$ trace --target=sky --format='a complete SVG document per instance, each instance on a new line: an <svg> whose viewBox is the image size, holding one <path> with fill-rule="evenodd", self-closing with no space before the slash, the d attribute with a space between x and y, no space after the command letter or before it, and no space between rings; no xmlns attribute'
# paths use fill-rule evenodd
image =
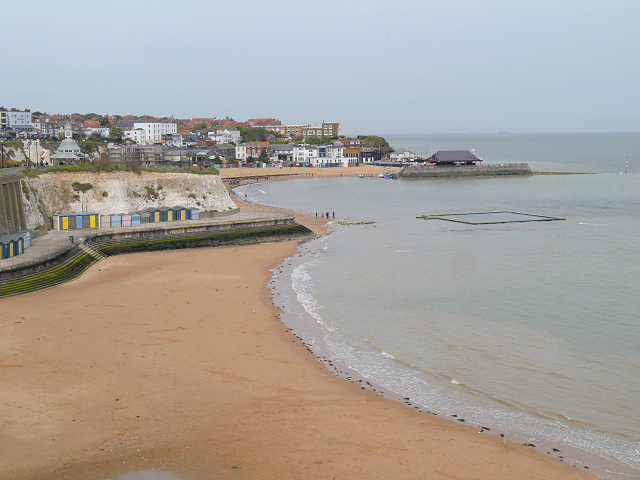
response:
<svg viewBox="0 0 640 480"><path fill-rule="evenodd" d="M5 2L0 22L0 106L57 114L80 113L149 115L181 118L229 116L239 121L260 117L278 118L284 124L320 125L322 121L339 121L342 134L540 132L640 132L640 1L540 0L534 2L457 0L369 0L309 2L288 0L182 1L153 0L93 2L36 0L28 3Z"/></svg>

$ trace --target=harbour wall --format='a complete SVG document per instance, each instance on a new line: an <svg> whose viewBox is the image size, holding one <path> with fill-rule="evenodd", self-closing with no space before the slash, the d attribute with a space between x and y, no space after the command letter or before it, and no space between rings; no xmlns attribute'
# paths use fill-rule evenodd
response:
<svg viewBox="0 0 640 480"><path fill-rule="evenodd" d="M503 164L480 166L443 167L433 166L420 166L408 165L402 168L397 174L397 178L411 179L449 177L489 176L512 175L533 175L527 163L517 163L515 164Z"/></svg>

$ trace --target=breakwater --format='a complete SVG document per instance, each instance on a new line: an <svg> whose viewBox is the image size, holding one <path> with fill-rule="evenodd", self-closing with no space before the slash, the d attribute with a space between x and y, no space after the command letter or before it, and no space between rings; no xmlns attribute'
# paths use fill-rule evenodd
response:
<svg viewBox="0 0 640 480"><path fill-rule="evenodd" d="M407 165L402 168L395 177L397 178L412 179L450 177L492 176L509 175L533 175L527 163L514 163L512 164L502 164L479 166L462 166L458 167Z"/></svg>

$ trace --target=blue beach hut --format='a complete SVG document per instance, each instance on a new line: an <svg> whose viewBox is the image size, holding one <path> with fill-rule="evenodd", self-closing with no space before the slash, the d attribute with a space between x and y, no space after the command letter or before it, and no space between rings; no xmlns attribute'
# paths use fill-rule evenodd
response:
<svg viewBox="0 0 640 480"><path fill-rule="evenodd" d="M24 238L23 233L18 232L10 235L4 235L0 237L1 254L3 259L13 257L20 254L24 253Z"/></svg>
<svg viewBox="0 0 640 480"><path fill-rule="evenodd" d="M181 206L174 206L173 209L175 213L175 219L178 220L188 220L189 218L189 211L190 210L185 207Z"/></svg>
<svg viewBox="0 0 640 480"><path fill-rule="evenodd" d="M168 222L176 220L175 219L175 213L172 207L160 207L159 210L161 211L162 215L162 221Z"/></svg>
<svg viewBox="0 0 640 480"><path fill-rule="evenodd" d="M141 222L141 215L136 213L135 213L131 215L131 226L137 227L135 226L140 226Z"/></svg>
<svg viewBox="0 0 640 480"><path fill-rule="evenodd" d="M4 236L0 236L0 259L10 258L8 256L8 244L9 240L8 235L2 235Z"/></svg>
<svg viewBox="0 0 640 480"><path fill-rule="evenodd" d="M199 220L200 218L199 212L200 210L196 208L194 209L190 209L189 212L189 219L192 220Z"/></svg>
<svg viewBox="0 0 640 480"><path fill-rule="evenodd" d="M160 209L162 208L154 207L149 207L151 208L144 209L143 212L148 212L149 216L149 222L155 223L164 221L164 214L163 210ZM142 219L142 214L141 217Z"/></svg>
<svg viewBox="0 0 640 480"><path fill-rule="evenodd" d="M122 225L122 216L120 215L112 215L111 218L111 227L121 227Z"/></svg>

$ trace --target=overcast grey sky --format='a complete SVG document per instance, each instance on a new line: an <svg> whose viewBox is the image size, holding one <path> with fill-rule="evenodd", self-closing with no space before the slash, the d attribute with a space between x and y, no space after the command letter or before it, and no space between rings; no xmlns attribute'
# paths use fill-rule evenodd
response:
<svg viewBox="0 0 640 480"><path fill-rule="evenodd" d="M342 133L523 132L553 132L640 131L640 0L589 1L441 1L375 0L307 2L303 0L261 1L110 1L60 1L4 2L0 23L0 105L50 113L148 114L158 116L235 118L274 117L286 124L318 124L323 120L340 122Z"/></svg>

